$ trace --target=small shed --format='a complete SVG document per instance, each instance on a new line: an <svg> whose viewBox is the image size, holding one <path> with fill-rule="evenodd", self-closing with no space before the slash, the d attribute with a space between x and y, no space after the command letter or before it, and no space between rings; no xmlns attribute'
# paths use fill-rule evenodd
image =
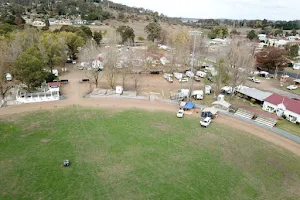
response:
<svg viewBox="0 0 300 200"><path fill-rule="evenodd" d="M227 102L224 100L220 101L216 101L212 103L213 107L224 111L229 111L229 109L231 105L231 104Z"/></svg>
<svg viewBox="0 0 300 200"><path fill-rule="evenodd" d="M295 81L294 79L294 85L299 86L300 86L300 79L296 79Z"/></svg>

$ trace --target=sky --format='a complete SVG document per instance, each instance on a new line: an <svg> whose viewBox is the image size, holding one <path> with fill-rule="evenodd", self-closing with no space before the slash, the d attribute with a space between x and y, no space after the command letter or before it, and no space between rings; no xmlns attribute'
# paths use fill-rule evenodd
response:
<svg viewBox="0 0 300 200"><path fill-rule="evenodd" d="M113 2L120 3L130 6L140 7L153 10L171 17L198 18L215 18L238 19L257 19L280 20L291 20L300 19L300 0L112 0Z"/></svg>

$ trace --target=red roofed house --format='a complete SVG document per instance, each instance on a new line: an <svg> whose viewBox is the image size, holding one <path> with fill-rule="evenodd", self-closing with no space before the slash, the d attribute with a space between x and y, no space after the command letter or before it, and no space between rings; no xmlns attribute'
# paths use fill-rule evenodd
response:
<svg viewBox="0 0 300 200"><path fill-rule="evenodd" d="M49 91L54 92L54 91L59 92L60 88L60 82L50 82L48 83Z"/></svg>
<svg viewBox="0 0 300 200"><path fill-rule="evenodd" d="M300 123L300 101L298 101L276 94L272 94L272 95L265 99L264 102L263 106L263 110L273 113L275 112L278 116L285 116L287 120L288 120L294 123Z"/></svg>

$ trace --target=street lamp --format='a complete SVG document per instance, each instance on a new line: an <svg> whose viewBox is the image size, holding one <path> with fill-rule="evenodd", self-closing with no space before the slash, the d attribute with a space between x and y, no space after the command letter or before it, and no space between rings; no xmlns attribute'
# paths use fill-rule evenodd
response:
<svg viewBox="0 0 300 200"><path fill-rule="evenodd" d="M196 31L191 31L189 32L191 37L192 35L193 37L193 45L192 60L192 66L191 70L194 74L194 65L195 55L196 39L198 35L199 37L202 33L203 32L199 31L194 30ZM194 79L192 77L192 82L191 80L189 91L190 89L190 94L188 99L190 102L191 95L191 93L192 95L191 90L193 86Z"/></svg>

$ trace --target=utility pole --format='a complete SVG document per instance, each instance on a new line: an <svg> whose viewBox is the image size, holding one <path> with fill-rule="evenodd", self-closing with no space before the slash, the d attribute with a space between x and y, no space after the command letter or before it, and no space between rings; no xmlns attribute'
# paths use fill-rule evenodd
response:
<svg viewBox="0 0 300 200"><path fill-rule="evenodd" d="M192 66L191 70L194 74L194 64L195 56L196 40L197 36L199 36L203 33L200 31L190 31L190 36L193 36L193 45L192 60ZM192 91L194 79L193 77L192 80L190 83L189 91L190 93L188 98L189 102L191 97L192 92L191 89Z"/></svg>

